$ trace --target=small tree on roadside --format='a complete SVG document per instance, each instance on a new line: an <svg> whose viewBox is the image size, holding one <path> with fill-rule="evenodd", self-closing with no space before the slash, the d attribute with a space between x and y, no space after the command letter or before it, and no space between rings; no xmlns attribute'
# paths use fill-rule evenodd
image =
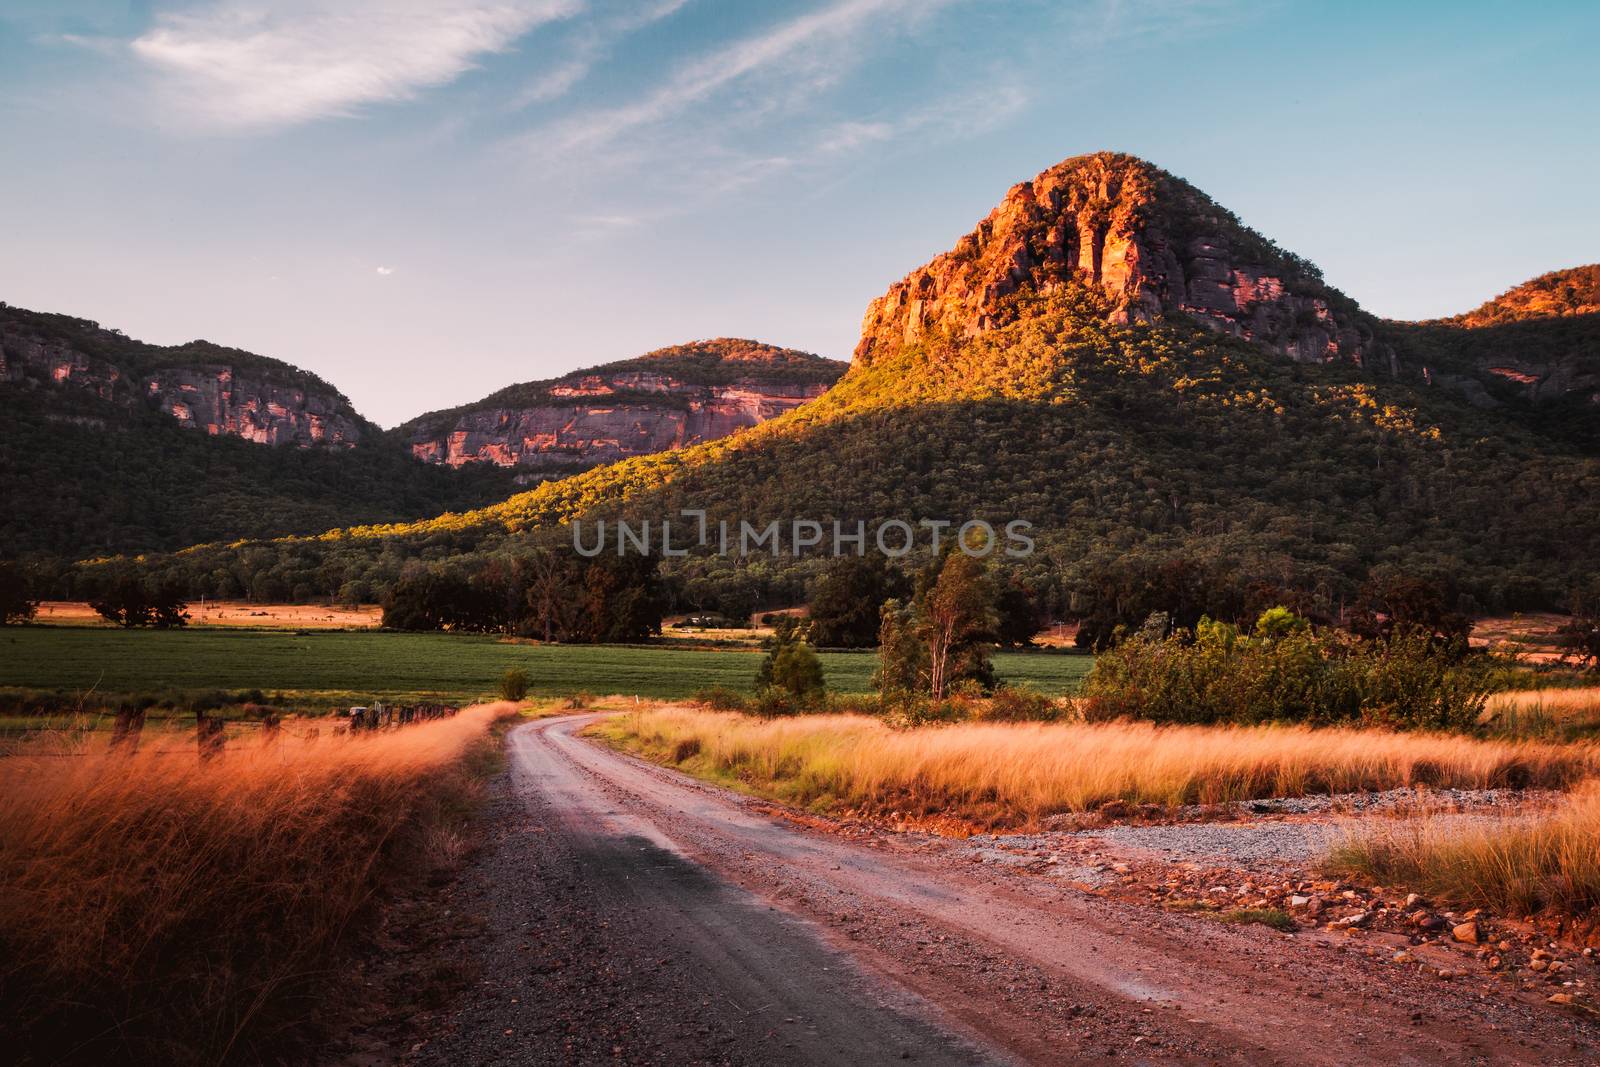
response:
<svg viewBox="0 0 1600 1067"><path fill-rule="evenodd" d="M917 635L912 607L892 598L883 604L880 611L879 646L879 666L873 681L888 703L902 702L908 695L927 691L927 647Z"/></svg>
<svg viewBox="0 0 1600 1067"><path fill-rule="evenodd" d="M935 578L918 596L915 611L915 631L926 645L928 686L934 700L942 700L952 682L968 678L992 685L993 678L984 644L995 640L997 590L980 561L962 552L953 552L946 557Z"/></svg>
<svg viewBox="0 0 1600 1067"><path fill-rule="evenodd" d="M825 693L825 684L820 660L805 639L805 627L791 617L785 617L777 621L773 636L768 643L769 650L758 671L755 684L758 692L778 690L803 703L813 702Z"/></svg>

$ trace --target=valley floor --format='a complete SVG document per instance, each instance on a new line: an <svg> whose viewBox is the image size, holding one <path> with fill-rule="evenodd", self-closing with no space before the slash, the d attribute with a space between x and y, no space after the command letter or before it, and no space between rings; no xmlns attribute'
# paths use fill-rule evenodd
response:
<svg viewBox="0 0 1600 1067"><path fill-rule="evenodd" d="M342 1049L348 1063L918 1063L1573 1064L1600 1060L1600 1027L1578 1010L1548 1003L1549 989L1492 975L1466 946L1432 944L1421 963L1391 958L1403 934L1302 928L1291 934L1172 904L1219 888L1239 908L1277 897L1293 876L1248 851L1263 833L1298 837L1300 811L1267 811L1245 828L1065 827L1047 834L957 839L823 820L688 778L577 736L595 714L538 719L509 734L510 770L496 787L489 841L445 895L458 924L407 968L445 967L460 977L453 993L371 1025ZM1336 882L1323 887L1331 916L1372 904L1345 898ZM1496 796L1462 796L1463 807L1497 804Z"/></svg>

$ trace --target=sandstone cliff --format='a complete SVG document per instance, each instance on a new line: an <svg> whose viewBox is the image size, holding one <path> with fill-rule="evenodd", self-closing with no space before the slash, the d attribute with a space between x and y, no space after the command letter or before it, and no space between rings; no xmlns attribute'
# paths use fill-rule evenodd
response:
<svg viewBox="0 0 1600 1067"><path fill-rule="evenodd" d="M1373 323L1347 298L1324 284L1314 266L1277 248L1189 184L1141 160L1121 154L1102 153L1069 159L1012 188L987 218L952 249L906 277L868 307L856 356L862 361L930 335L971 336L1005 324L1015 317L1014 293L1043 292L1072 281L1095 288L1109 300L1113 322L1147 322L1181 313L1213 329L1254 341L1302 363L1345 359L1394 371L1390 350L1377 338Z"/></svg>
<svg viewBox="0 0 1600 1067"><path fill-rule="evenodd" d="M578 372L560 378L508 387L474 404L423 416L393 430L419 460L456 466L483 462L535 472L565 471L712 440L772 418L822 394L844 371L843 364L805 353L744 340L719 339L662 349L638 358Z"/></svg>
<svg viewBox="0 0 1600 1067"><path fill-rule="evenodd" d="M263 444L342 448L355 445L371 429L338 391L316 376L268 358L199 341L172 347L146 345L92 322L0 305L0 381L16 387L72 390L129 409L143 404L168 414L182 426L217 436L232 436Z"/></svg>

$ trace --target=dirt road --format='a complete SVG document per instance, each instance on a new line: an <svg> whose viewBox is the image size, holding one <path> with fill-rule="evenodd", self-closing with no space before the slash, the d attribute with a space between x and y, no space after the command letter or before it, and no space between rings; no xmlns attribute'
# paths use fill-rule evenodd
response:
<svg viewBox="0 0 1600 1067"><path fill-rule="evenodd" d="M808 1064L940 1063L1543 1064L1600 1062L1600 1028L1565 1012L1405 973L1342 949L1334 935L1280 933L1114 902L1044 879L952 859L952 853L883 834L857 840L808 828L780 810L622 755L576 736L591 715L531 722L509 734L510 788L498 801L499 836L476 873L477 889L460 906L480 909L493 926L473 952L483 980L437 1036L415 1050L415 1063L548 1063L610 1062Z"/></svg>

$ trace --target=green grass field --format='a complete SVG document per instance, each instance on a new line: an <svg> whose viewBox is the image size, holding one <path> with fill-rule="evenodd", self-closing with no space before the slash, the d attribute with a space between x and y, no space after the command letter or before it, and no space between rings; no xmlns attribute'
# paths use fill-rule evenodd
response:
<svg viewBox="0 0 1600 1067"><path fill-rule="evenodd" d="M528 671L535 695L561 695L579 691L675 699L716 684L748 692L761 657L758 652L611 646L537 646L507 643L485 636L367 632L293 632L212 628L163 632L82 627L10 627L0 630L0 686L119 693L169 690L258 689L269 692L334 693L393 698L433 693L460 701L492 693L502 672L516 666ZM1031 684L1048 694L1073 692L1092 662L1088 656L1043 653L999 653L994 664L1004 681ZM838 692L868 692L876 658L873 653L823 653L828 686Z"/></svg>

